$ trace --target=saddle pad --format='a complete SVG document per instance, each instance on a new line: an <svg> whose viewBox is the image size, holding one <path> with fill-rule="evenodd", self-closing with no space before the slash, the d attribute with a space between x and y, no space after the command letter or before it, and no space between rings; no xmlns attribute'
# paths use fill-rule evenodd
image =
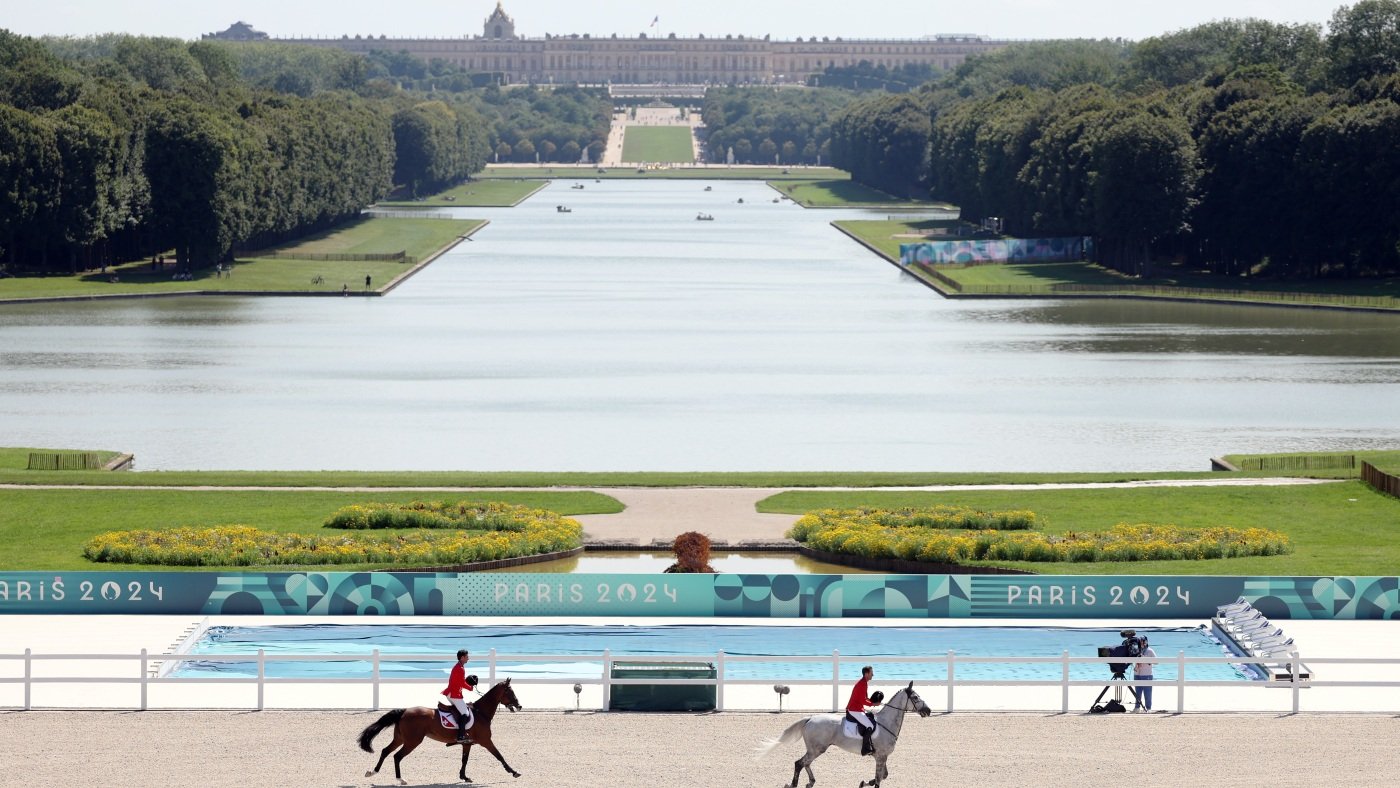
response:
<svg viewBox="0 0 1400 788"><path fill-rule="evenodd" d="M849 719L843 719L843 725L842 732L844 736L860 741L861 735L860 731L854 722Z"/></svg>
<svg viewBox="0 0 1400 788"><path fill-rule="evenodd" d="M444 729L457 730L456 720L453 713L449 711L445 711L439 708L437 711L440 723ZM469 729L474 717L469 713L466 716L466 723Z"/></svg>

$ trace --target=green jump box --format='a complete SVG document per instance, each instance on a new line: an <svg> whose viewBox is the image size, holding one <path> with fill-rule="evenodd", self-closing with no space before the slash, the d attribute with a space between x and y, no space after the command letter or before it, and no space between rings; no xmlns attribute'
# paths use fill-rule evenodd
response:
<svg viewBox="0 0 1400 788"><path fill-rule="evenodd" d="M611 686L609 711L711 711L716 709L716 686L712 684L683 685L679 684L629 684ZM614 662L611 669L611 679L714 679L718 676L714 664L697 662L629 662Z"/></svg>

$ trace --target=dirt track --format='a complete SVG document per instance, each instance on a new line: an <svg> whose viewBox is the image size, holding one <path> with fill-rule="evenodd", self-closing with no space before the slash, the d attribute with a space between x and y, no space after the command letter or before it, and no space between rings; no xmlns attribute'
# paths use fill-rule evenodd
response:
<svg viewBox="0 0 1400 788"><path fill-rule="evenodd" d="M898 749L890 759L889 788L943 785L1012 786L1173 786L1197 784L1295 786L1325 785L1392 786L1399 759L1394 750L1400 717L1349 715L1119 715L1109 718L1075 715L959 714L909 720ZM332 712L130 712L124 713L0 712L0 785L47 786L367 786L393 783L392 759L376 779L362 777L376 758L357 749L354 737L379 714ZM760 739L777 735L800 714L657 715L527 713L499 717L495 735L508 762L524 776L513 781L488 754L475 748L468 773L480 786L595 786L611 788L781 786L789 779L800 745L783 746L765 759L754 761L752 749ZM454 785L459 761L456 751L432 743L404 759L405 778L413 785ZM813 765L820 786L851 786L871 776L873 762L833 750ZM383 732L374 744L384 747L389 735Z"/></svg>

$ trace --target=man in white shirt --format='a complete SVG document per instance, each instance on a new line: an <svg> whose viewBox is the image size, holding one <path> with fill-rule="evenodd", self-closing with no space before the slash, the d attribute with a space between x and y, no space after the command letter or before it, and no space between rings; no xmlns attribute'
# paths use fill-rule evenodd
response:
<svg viewBox="0 0 1400 788"><path fill-rule="evenodd" d="M1152 686L1136 686L1136 700L1133 712L1150 711L1152 706ZM1153 662L1137 662L1134 667L1134 681L1153 681ZM1146 658L1154 658L1158 655L1148 644L1147 637L1141 637L1143 646L1140 656Z"/></svg>

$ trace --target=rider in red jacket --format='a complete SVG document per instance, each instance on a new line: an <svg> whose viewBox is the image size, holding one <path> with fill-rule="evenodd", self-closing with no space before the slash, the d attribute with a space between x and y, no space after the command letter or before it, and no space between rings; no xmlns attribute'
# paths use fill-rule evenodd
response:
<svg viewBox="0 0 1400 788"><path fill-rule="evenodd" d="M474 683L470 680L476 677L466 675L465 668L469 655L468 650L462 649L457 652L457 662L451 669L448 686L442 693L454 707L454 714L458 728L456 740L459 744L467 739L465 716L468 712L468 707L464 695L464 690L470 691L474 689Z"/></svg>
<svg viewBox="0 0 1400 788"><path fill-rule="evenodd" d="M868 694L868 684L873 675L873 668L865 665L862 669L862 677L854 686L846 708L846 718L854 723L862 735L862 755L870 755L874 753L871 737L875 729L874 715L866 709L871 706L878 704L878 700L873 700ZM862 717L863 716L868 720L868 724Z"/></svg>

